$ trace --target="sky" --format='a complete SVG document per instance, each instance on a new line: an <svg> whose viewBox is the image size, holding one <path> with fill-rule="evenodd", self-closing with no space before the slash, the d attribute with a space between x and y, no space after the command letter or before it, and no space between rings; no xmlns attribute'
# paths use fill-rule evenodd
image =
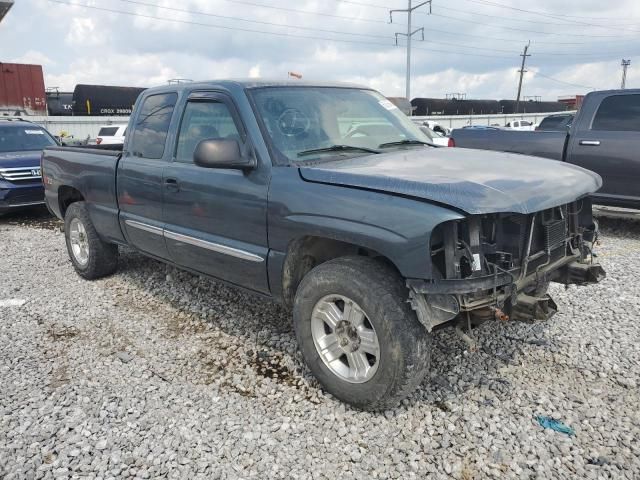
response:
<svg viewBox="0 0 640 480"><path fill-rule="evenodd" d="M46 86L70 92L79 83L151 87L178 78L197 80L232 78L286 79L289 71L301 74L305 80L349 81L371 86L388 96L405 96L406 36L394 34L407 31L407 13L395 12L391 24L389 9L407 9L408 0L182 0L18 0L0 25L0 61L43 64ZM640 33L640 3L636 0L562 0L433 0L430 14L428 4L415 10L412 17L413 31L424 27L424 41L420 30L413 37L411 97L443 97L451 93L465 93L467 98L512 99L516 96L522 48L530 41L522 96L540 96L545 100L556 100L558 96L582 94L594 89L620 88L622 58L631 59L626 87L640 87Z"/></svg>

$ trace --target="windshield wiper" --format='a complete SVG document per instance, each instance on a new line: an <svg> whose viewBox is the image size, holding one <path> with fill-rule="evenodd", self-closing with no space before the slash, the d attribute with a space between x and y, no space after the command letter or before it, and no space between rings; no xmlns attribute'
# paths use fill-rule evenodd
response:
<svg viewBox="0 0 640 480"><path fill-rule="evenodd" d="M379 151L374 149L349 145L343 145L337 144L327 147L323 148L311 149L299 152L296 156L301 157L311 155L318 153L326 153L348 151L358 151L376 154L380 153Z"/></svg>
<svg viewBox="0 0 640 480"><path fill-rule="evenodd" d="M432 144L423 141L410 139L405 139L403 140L383 143L378 146L378 148L384 148L396 146L413 145L425 145L432 146Z"/></svg>

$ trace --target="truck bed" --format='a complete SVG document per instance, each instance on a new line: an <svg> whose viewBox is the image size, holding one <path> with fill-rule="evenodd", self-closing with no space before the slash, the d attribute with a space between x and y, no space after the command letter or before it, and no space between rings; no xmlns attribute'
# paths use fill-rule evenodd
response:
<svg viewBox="0 0 640 480"><path fill-rule="evenodd" d="M77 147L52 147L44 150L42 160L43 178L45 182L45 196L47 204L54 214L64 218L63 212L68 199L76 192L82 195L86 201L93 219L102 236L117 241L122 241L122 234L118 222L118 209L116 189L116 169L122 152L118 150Z"/></svg>
<svg viewBox="0 0 640 480"><path fill-rule="evenodd" d="M518 131L494 129L463 129L454 129L451 136L456 147L510 152L542 157L562 161L568 136L566 132L550 131Z"/></svg>

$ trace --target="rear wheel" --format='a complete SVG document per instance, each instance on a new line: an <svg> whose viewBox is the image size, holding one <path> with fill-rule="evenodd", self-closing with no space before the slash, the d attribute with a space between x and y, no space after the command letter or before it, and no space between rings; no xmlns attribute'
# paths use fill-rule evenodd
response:
<svg viewBox="0 0 640 480"><path fill-rule="evenodd" d="M111 274L117 269L118 259L118 247L100 239L90 219L85 202L75 202L68 207L65 216L65 238L68 252L73 265L77 273L87 279L96 279Z"/></svg>
<svg viewBox="0 0 640 480"><path fill-rule="evenodd" d="M342 257L317 266L304 277L296 293L293 312L296 335L305 361L314 375L328 392L336 397L361 409L374 410L392 407L412 392L420 383L428 371L430 358L430 335L420 323L407 302L407 291L400 276L390 268L367 257Z"/></svg>

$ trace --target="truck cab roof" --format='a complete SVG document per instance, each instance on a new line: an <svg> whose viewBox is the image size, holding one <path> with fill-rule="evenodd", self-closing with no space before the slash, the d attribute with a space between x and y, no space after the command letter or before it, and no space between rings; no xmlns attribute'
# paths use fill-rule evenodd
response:
<svg viewBox="0 0 640 480"><path fill-rule="evenodd" d="M314 87L341 88L372 89L369 87L353 83L341 82L328 82L293 80L279 80L257 79L230 79L228 80L213 80L193 82L159 86L148 89L144 92L145 96L168 91L177 92L186 90L190 91L193 90L217 88L225 90L239 90L270 87Z"/></svg>

